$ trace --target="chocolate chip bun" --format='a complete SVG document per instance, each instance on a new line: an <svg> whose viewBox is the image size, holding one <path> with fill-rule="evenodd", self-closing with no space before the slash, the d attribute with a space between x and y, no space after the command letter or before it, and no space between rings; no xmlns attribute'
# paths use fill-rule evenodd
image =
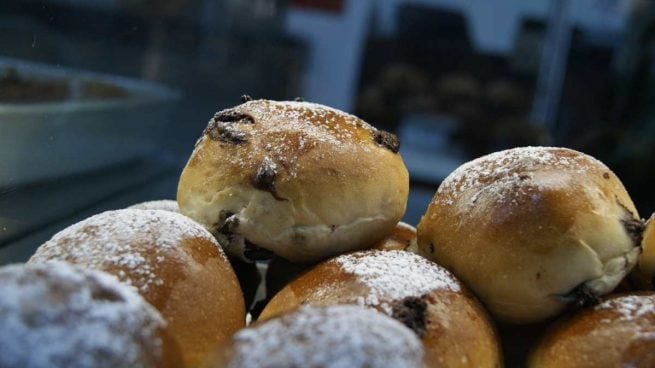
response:
<svg viewBox="0 0 655 368"><path fill-rule="evenodd" d="M596 306L583 311L574 317L555 326L536 347L531 357L529 366L533 368L556 368L593 367L597 368L622 367L655 367L655 294L648 292L635 295L615 295Z"/></svg>
<svg viewBox="0 0 655 368"><path fill-rule="evenodd" d="M513 323L536 322L558 314L571 304L593 304L599 296L611 292L635 265L640 249L643 224L631 199L620 181L612 171L593 157L566 148L524 147L493 153L464 164L447 177L440 186L418 226L418 241L421 252L431 259L447 268L468 285L498 319Z"/></svg>
<svg viewBox="0 0 655 368"><path fill-rule="evenodd" d="M642 253L638 259L637 265L631 274L631 280L633 281L633 285L642 290L655 290L655 213L649 219L646 224L645 230L643 234L642 247Z"/></svg>
<svg viewBox="0 0 655 368"><path fill-rule="evenodd" d="M181 362L177 347L167 335L164 321L159 313L132 288L119 282L115 277L99 271L85 270L63 262L29 265L17 264L0 267L0 289L2 293L0 300L0 367L48 368L67 367L180 367Z"/></svg>
<svg viewBox="0 0 655 368"><path fill-rule="evenodd" d="M152 201L148 201L135 204L128 207L128 209L134 209L155 210L161 210L178 213L180 212L177 202L174 200L154 200Z"/></svg>
<svg viewBox="0 0 655 368"><path fill-rule="evenodd" d="M327 308L305 307L281 317L264 322L243 330L234 335L229 344L221 349L206 366L216 368L248 368L255 367L266 368L289 367L335 368L341 367L356 368L400 368L422 368L423 349L417 337L407 328L400 323L382 314L356 306L332 306Z"/></svg>
<svg viewBox="0 0 655 368"><path fill-rule="evenodd" d="M266 320L307 304L318 306L341 304L355 304L369 307L395 318L413 330L422 340L426 353L426 366L431 367L502 367L502 356L494 328L486 313L474 298L452 274L438 265L416 254L404 251L394 251L368 250L340 256L322 263L308 271L281 290L267 305L258 320Z"/></svg>
<svg viewBox="0 0 655 368"><path fill-rule="evenodd" d="M338 254L371 246L391 232L404 213L409 189L408 173L398 152L399 144L394 135L374 128L356 117L335 109L313 103L254 100L220 112L212 118L195 148L180 178L177 197L181 212L202 224L214 234L227 252L251 260L271 257L271 253L295 262L313 262Z"/></svg>
<svg viewBox="0 0 655 368"><path fill-rule="evenodd" d="M168 325L170 333L180 346L186 366L196 366L215 345L229 338L232 334L245 325L245 311L243 297L236 277L226 257L214 237L200 225L185 216L168 211L126 209L106 212L88 218L61 231L50 240L38 248L30 263L39 263L52 260L60 260L107 272L117 276L120 280L134 286L145 299L161 312Z"/></svg>
<svg viewBox="0 0 655 368"><path fill-rule="evenodd" d="M301 274L315 266L317 263L293 263L279 257L274 257L268 264L265 278L267 299L271 298L285 286ZM404 222L399 222L391 233L387 236L373 245L370 249L389 250L404 250L417 252L416 233L416 229L412 226Z"/></svg>

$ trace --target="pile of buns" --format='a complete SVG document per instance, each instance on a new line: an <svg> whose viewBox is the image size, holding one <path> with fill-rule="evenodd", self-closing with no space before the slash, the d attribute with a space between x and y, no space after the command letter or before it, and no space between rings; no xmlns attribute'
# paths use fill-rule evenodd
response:
<svg viewBox="0 0 655 368"><path fill-rule="evenodd" d="M409 191L409 176L400 155L398 138L344 112L304 101L253 100L244 96L241 105L216 113L198 141L179 180L177 201L162 200L98 214L62 230L41 246L27 263L0 267L0 367L497 367L518 364L534 367L655 367L655 295L652 291L655 273L655 231L641 217L619 179L603 162L566 148L524 147L493 153L464 164L443 181L417 227L402 222ZM526 326L537 332L538 340L524 339L530 352L520 363L505 359L515 348L508 336ZM621 283L622 294L611 294Z"/></svg>

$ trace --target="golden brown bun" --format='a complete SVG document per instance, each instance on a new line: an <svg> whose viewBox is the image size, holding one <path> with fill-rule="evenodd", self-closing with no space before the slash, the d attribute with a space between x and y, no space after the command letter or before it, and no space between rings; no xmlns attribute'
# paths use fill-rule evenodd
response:
<svg viewBox="0 0 655 368"><path fill-rule="evenodd" d="M143 297L161 312L168 325L170 333L180 346L187 366L196 366L208 351L218 343L227 339L236 331L245 325L244 301L235 275L217 242L204 228L184 216L166 211L125 209L102 213L75 224L57 234L39 248L29 262L36 263L52 260L61 260L91 268L103 270L116 276L122 281L135 286Z"/></svg>
<svg viewBox="0 0 655 368"><path fill-rule="evenodd" d="M644 290L651 290L655 289L655 226L654 224L655 214L653 214L646 223L646 227L643 234L642 247L642 254L640 255L636 266L631 274L631 278L637 288Z"/></svg>
<svg viewBox="0 0 655 368"><path fill-rule="evenodd" d="M264 257L261 253L274 253L293 262L312 262L349 251L366 248L388 234L404 214L409 187L408 173L398 152L398 140L391 134L377 130L358 118L335 109L313 103L255 100L217 113L198 142L180 178L177 197L181 212L202 224L214 234L228 253L250 259Z"/></svg>
<svg viewBox="0 0 655 368"><path fill-rule="evenodd" d="M596 368L623 367L648 368L655 367L655 295L651 291L635 294L625 294L612 296L600 304L581 312L568 321L563 321L548 332L531 356L530 368L557 368L592 367Z"/></svg>
<svg viewBox="0 0 655 368"><path fill-rule="evenodd" d="M482 157L461 166L442 183L418 226L418 242L421 253L447 268L468 285L498 319L513 323L537 322L560 313L567 304L593 302L596 297L612 291L635 264L640 250L642 223L632 201L618 178L604 164L589 156L569 149L542 147L526 147L503 151Z"/></svg>
<svg viewBox="0 0 655 368"><path fill-rule="evenodd" d="M0 367L32 367L37 368L56 367L181 367L180 350L169 337L161 315L132 288L119 282L114 276L96 270L86 270L64 262L50 262L43 264L17 264L0 267L0 283L2 290L0 304Z"/></svg>
<svg viewBox="0 0 655 368"><path fill-rule="evenodd" d="M269 262L266 274L266 291L267 299L271 298L285 286L303 272L313 267L317 263L293 263L279 257L275 257ZM399 222L394 229L392 233L372 246L371 249L388 250L404 250L416 252L417 247L416 240L416 229L412 226L403 222Z"/></svg>
<svg viewBox="0 0 655 368"><path fill-rule="evenodd" d="M260 316L260 320L265 320L295 309L304 304L320 306L339 304L357 304L374 308L401 321L416 332L422 339L426 353L426 362L428 367L502 367L502 358L494 329L486 313L479 304L448 271L418 255L409 252L369 250L340 256L320 264L290 283L269 302Z"/></svg>
<svg viewBox="0 0 655 368"><path fill-rule="evenodd" d="M254 325L235 334L229 343L219 349L204 367L209 368L243 368L260 367L264 368L299 367L325 368L336 367L361 368L422 368L423 350L420 342L413 332L395 320L372 310L355 306L331 306L326 308L305 307L275 319Z"/></svg>

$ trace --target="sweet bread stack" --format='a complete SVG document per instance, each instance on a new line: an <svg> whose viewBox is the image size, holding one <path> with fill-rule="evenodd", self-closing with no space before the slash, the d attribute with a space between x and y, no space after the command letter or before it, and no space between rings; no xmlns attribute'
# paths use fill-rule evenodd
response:
<svg viewBox="0 0 655 368"><path fill-rule="evenodd" d="M443 181L417 227L402 222L409 191L409 176L399 152L400 143L394 135L377 129L354 116L323 105L299 101L253 100L245 95L240 105L216 113L200 137L180 177L176 201L153 201L98 214L62 230L41 246L27 264L0 267L0 284L4 297L0 303L0 366L53 367L81 366L188 367L504 367L503 352L515 350L502 339L497 326L548 326L522 363L532 367L655 366L655 302L651 291L655 274L655 231L640 215L618 177L599 160L567 148L524 147L493 153L462 165ZM620 295L610 295L621 282L632 289ZM267 269L263 283L256 268Z"/></svg>

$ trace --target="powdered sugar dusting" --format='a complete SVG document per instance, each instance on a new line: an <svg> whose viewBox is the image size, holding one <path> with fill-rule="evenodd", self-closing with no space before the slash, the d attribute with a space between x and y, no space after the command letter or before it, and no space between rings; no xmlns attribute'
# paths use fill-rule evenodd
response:
<svg viewBox="0 0 655 368"><path fill-rule="evenodd" d="M96 271L84 270L59 261L35 265L11 265L0 268L0 281L3 296L0 300L0 367L155 367L158 363L154 359L161 359L162 344L157 331L164 326L164 321L156 310L148 304L130 287L120 283L115 277Z"/></svg>
<svg viewBox="0 0 655 368"><path fill-rule="evenodd" d="M97 269L121 268L129 270L130 276L120 270L117 276L123 281L137 287L140 291L145 292L154 285L164 284L155 271L159 265L178 249L184 239L202 238L215 244L221 255L225 257L213 236L200 225L185 216L168 211L154 210L125 209L114 211L108 211L91 217L67 228L58 233L50 240L38 248L30 263L52 260L63 260Z"/></svg>
<svg viewBox="0 0 655 368"><path fill-rule="evenodd" d="M337 263L344 272L354 275L369 288L369 294L357 300L359 305L380 307L388 314L392 314L392 307L383 300L393 301L400 300L411 296L418 297L436 290L447 290L455 292L460 291L460 286L457 280L446 270L440 266L416 254L404 251L387 251L369 250L340 256L330 261Z"/></svg>
<svg viewBox="0 0 655 368"><path fill-rule="evenodd" d="M130 209L153 210L162 210L172 212L179 213L179 208L177 202L174 200L156 200L150 201L135 204L127 208Z"/></svg>
<svg viewBox="0 0 655 368"><path fill-rule="evenodd" d="M232 112L249 115L254 119L252 124L227 122L230 128L244 135L246 142L252 142L248 150L238 150L239 154L228 158L242 168L251 168L264 156L280 165L292 177L297 175L299 157L319 146L323 146L322 152L323 158L331 152L359 150L372 152L373 138L376 129L355 116L333 108L318 104L306 102L261 100L253 100L227 110L220 111L218 115ZM369 140L370 144L359 144L363 140Z"/></svg>
<svg viewBox="0 0 655 368"><path fill-rule="evenodd" d="M601 303L594 308L596 310L612 310L619 313L618 321L634 321L649 315L655 318L655 295L626 295L607 300Z"/></svg>
<svg viewBox="0 0 655 368"><path fill-rule="evenodd" d="M521 147L493 153L479 158L462 165L447 177L440 186L432 202L444 205L452 205L465 197L468 205L473 206L483 195L498 203L512 202L516 204L517 198L528 196L540 190L540 183L534 179L534 172L548 168L551 181L564 180L569 176L585 173L589 165L605 167L602 163L592 157L570 149L550 147Z"/></svg>
<svg viewBox="0 0 655 368"><path fill-rule="evenodd" d="M297 311L238 332L233 338L235 352L229 368L261 367L306 367L345 368L372 367L381 368L422 367L423 347L414 333L402 324L377 312L354 306L332 306L327 308L304 307Z"/></svg>

